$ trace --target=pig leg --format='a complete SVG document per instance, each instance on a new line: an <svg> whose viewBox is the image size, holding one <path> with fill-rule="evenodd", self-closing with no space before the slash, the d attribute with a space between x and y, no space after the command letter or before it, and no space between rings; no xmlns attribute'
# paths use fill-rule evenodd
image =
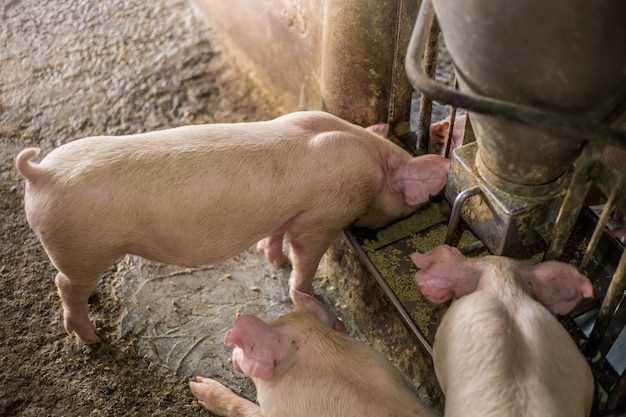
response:
<svg viewBox="0 0 626 417"><path fill-rule="evenodd" d="M322 256L339 232L335 231L326 231L322 232L312 232L296 235L290 234L291 253L293 270L290 276L289 284L290 288L290 296L295 306L317 315L321 320L326 322L332 327L340 331L346 330L339 320L319 301L313 296L313 279Z"/></svg>
<svg viewBox="0 0 626 417"><path fill-rule="evenodd" d="M55 281L59 295L61 299L63 308L63 322L66 332L70 335L74 332L85 344L91 344L99 341L95 328L88 315L88 297L95 293L97 282L101 274L111 267L119 256L118 254L107 256L107 251L103 249L97 250L86 250L89 245L69 247L65 247L63 251L52 249L51 245L47 245L46 250L53 263L60 272L56 276Z"/></svg>
<svg viewBox="0 0 626 417"><path fill-rule="evenodd" d="M83 277L79 280L73 280L61 272L56 275L55 281L59 295L62 301L63 309L63 321L64 327L68 335L76 334L84 343L90 344L100 341L95 331L95 326L91 322L88 315L88 298L95 292L98 276L86 278Z"/></svg>
<svg viewBox="0 0 626 417"><path fill-rule="evenodd" d="M268 262L273 265L278 266L282 266L288 262L288 258L283 251L283 240L285 233L283 232L276 232L269 237L262 240L258 242L257 247L257 251L263 251L265 257Z"/></svg>
<svg viewBox="0 0 626 417"><path fill-rule="evenodd" d="M189 383L192 392L202 406L211 412L220 416L229 417L262 417L259 406L234 394L231 390L215 380L196 376L195 380Z"/></svg>

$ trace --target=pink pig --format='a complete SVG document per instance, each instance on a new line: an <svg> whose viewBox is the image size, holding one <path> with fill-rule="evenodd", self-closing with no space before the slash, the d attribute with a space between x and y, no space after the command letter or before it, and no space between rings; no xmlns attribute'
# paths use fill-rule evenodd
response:
<svg viewBox="0 0 626 417"><path fill-rule="evenodd" d="M411 390L402 376L384 357L364 344L334 330L310 313L289 313L268 324L251 315L243 315L236 318L233 328L226 333L224 340L227 345L234 347L232 359L234 369L252 378L257 390L258 405L240 397L215 380L199 377L190 383L190 388L202 406L219 416L238 417L379 417L383 416L406 417L434 417L433 413L423 404Z"/></svg>
<svg viewBox="0 0 626 417"><path fill-rule="evenodd" d="M335 319L312 295L312 280L321 256L343 228L355 222L364 226L377 227L408 214L442 189L447 177L448 162L434 154L415 158L378 134L384 126L377 125L368 130L322 112L298 112L264 122L228 124L197 125L120 137L94 137L73 141L54 150L38 164L31 161L40 151L35 148L24 149L16 158L17 168L26 180L25 207L28 222L41 241L50 259L59 271L55 281L63 304L64 326L69 335L74 331L83 342L93 343L99 340L88 316L87 299L95 290L98 277L126 253L165 263L188 266L217 263L239 253L258 240L269 262L280 264L287 260L282 251L283 238L286 234L291 242L293 271L290 280L290 295L303 308L323 313L326 320L339 326Z"/></svg>
<svg viewBox="0 0 626 417"><path fill-rule="evenodd" d="M433 356L437 378L446 396L446 417L467 416L489 416L584 417L589 415L592 403L594 385L591 370L572 339L550 311L557 314L568 314L583 297L592 297L593 289L589 280L572 266L561 262L545 262L534 266L526 262L492 256L476 259L467 259L455 248L443 245L425 254L413 254L412 259L420 269L416 276L417 284L426 298L435 303L441 303L454 298L437 331L433 351Z"/></svg>
<svg viewBox="0 0 626 417"><path fill-rule="evenodd" d="M430 144L431 152L438 154L442 154L444 150L445 145L449 131L451 118L449 117L445 119L431 124L430 127ZM454 125L452 139L451 137L452 142L450 145L450 154L456 149L461 146L465 129L467 118L466 114L457 112Z"/></svg>

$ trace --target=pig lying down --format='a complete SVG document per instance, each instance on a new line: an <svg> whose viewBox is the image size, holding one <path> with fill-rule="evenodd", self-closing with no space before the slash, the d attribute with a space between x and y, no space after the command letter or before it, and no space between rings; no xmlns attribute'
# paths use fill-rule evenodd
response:
<svg viewBox="0 0 626 417"><path fill-rule="evenodd" d="M227 332L224 339L226 344L234 347L232 359L234 369L252 378L257 390L258 405L240 397L215 380L199 377L190 383L191 390L203 406L217 415L232 417L385 417L434 417L433 413L420 402L397 370L382 356L368 347L334 330L309 313L291 313L268 324L253 316L246 315L237 317L233 328Z"/></svg>
<svg viewBox="0 0 626 417"><path fill-rule="evenodd" d="M568 314L582 298L592 296L593 291L590 281L572 266L561 262L545 262L535 266L508 258L491 256L478 259L465 259L458 249L441 245L430 252L411 256L420 270L416 275L417 284L426 298L435 303L441 303L456 298L446 313L436 333L433 354L436 376L446 396L445 413L446 417L467 416L583 417L589 415L592 404L594 384L591 370L573 340L549 310L557 314Z"/></svg>
<svg viewBox="0 0 626 417"><path fill-rule="evenodd" d="M502 257L489 257L468 260L455 248L441 246L426 254L415 254L411 257L420 269L416 276L418 286L430 301L440 303L456 298L445 315L436 335L433 354L436 374L446 396L445 417L467 416L504 417L583 417L589 415L593 393L593 378L587 363L568 334L546 307L556 314L566 314L584 297L593 296L590 281L571 266L560 262L546 262L536 266ZM259 406L239 397L215 380L199 377L190 383L191 390L203 406L215 414L232 417L405 416L433 416L432 412L419 402L398 373L385 359L367 347L335 331L308 313L293 313L268 324L252 316L240 316L225 336L225 344L234 347L232 358L234 369L252 378L257 388Z"/></svg>
<svg viewBox="0 0 626 417"><path fill-rule="evenodd" d="M94 137L77 140L55 149L38 164L31 161L39 149L25 149L16 158L17 168L26 180L25 207L28 222L41 241L49 257L59 272L55 281L62 300L65 330L89 344L99 340L88 316L87 299L95 290L98 277L126 254L135 254L154 261L185 266L195 266L220 262L246 249L258 240L269 262L280 264L287 260L281 249L285 234L291 242L293 271L290 278L290 295L296 305L323 315L327 321L337 324L334 317L313 297L312 280L321 256L341 230L354 222L362 226L378 227L407 214L442 190L447 177L448 162L434 154L415 158L378 134L379 125L367 130L323 112L298 112L265 122L199 125L119 137Z"/></svg>

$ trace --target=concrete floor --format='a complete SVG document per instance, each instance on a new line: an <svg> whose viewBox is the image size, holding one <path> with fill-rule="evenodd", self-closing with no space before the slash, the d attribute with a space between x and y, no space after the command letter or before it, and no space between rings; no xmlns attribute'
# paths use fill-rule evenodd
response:
<svg viewBox="0 0 626 417"><path fill-rule="evenodd" d="M282 313L287 307L284 287L288 270L269 270L255 253L247 253L213 269L179 274L174 269L126 259L99 282L97 295L91 299L90 313L106 343L96 348L83 348L62 331L60 304L53 281L55 271L25 220L22 198L23 183L12 162L19 149L29 146L41 146L44 154L63 143L85 136L127 134L194 123L232 122L273 118L273 109L222 54L205 22L196 21L186 1L156 0L148 3L136 0L114 0L103 2L88 0L8 0L0 3L0 190L0 412L2 416L115 416L208 415L191 398L185 376L198 372L219 377L237 390L253 398L252 385L230 374L229 354L220 342L238 307L250 312ZM189 330L208 337L198 340ZM149 316L158 312L166 316Z"/></svg>

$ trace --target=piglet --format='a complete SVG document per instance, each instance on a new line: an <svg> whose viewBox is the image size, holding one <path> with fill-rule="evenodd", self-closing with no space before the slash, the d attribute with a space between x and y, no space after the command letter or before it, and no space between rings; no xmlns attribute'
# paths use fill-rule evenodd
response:
<svg viewBox="0 0 626 417"><path fill-rule="evenodd" d="M384 357L367 346L335 331L310 313L295 312L286 315L268 324L251 315L242 315L236 318L233 328L226 333L224 340L226 345L234 347L232 361L234 369L251 378L256 386L258 405L240 397L215 380L199 377L190 383L190 387L200 404L213 413L221 416L240 417L377 417L385 416L404 417L434 417L433 413L419 401L402 376Z"/></svg>
<svg viewBox="0 0 626 417"><path fill-rule="evenodd" d="M431 152L438 154L442 154L446 143L452 118L448 117L448 118L431 124L429 130L429 137ZM450 153L462 145L463 137L467 119L467 115L464 113L457 112L456 115L450 147Z"/></svg>
<svg viewBox="0 0 626 417"><path fill-rule="evenodd" d="M491 256L477 259L467 259L455 248L443 245L425 254L413 254L412 259L420 270L416 275L417 285L426 298L438 304L455 298L436 332L433 353L436 375L446 396L445 417L468 416L490 416L583 417L589 415L592 403L594 383L590 368L574 342L552 313L565 314L571 311L582 298L593 296L592 284L571 265L551 261L535 265L502 257Z"/></svg>
<svg viewBox="0 0 626 417"><path fill-rule="evenodd" d="M58 271L55 282L63 304L64 327L70 335L73 331L85 343L97 343L98 337L88 315L87 299L95 290L98 277L125 254L133 254L164 263L189 266L217 263L241 252L258 240L269 262L280 264L287 260L281 248L285 234L291 242L293 271L290 278L290 293L293 301L297 292L302 307L316 311L338 326L336 319L312 295L312 280L321 256L342 229L354 222L363 226L377 227L408 214L442 189L447 177L448 162L435 155L414 157L381 136L386 127L378 125L368 130L323 112L297 112L269 121L249 123L199 125L119 137L94 137L73 141L54 150L39 163L31 162L40 150L34 148L24 149L16 158L17 169L26 180L25 205L27 219Z"/></svg>

